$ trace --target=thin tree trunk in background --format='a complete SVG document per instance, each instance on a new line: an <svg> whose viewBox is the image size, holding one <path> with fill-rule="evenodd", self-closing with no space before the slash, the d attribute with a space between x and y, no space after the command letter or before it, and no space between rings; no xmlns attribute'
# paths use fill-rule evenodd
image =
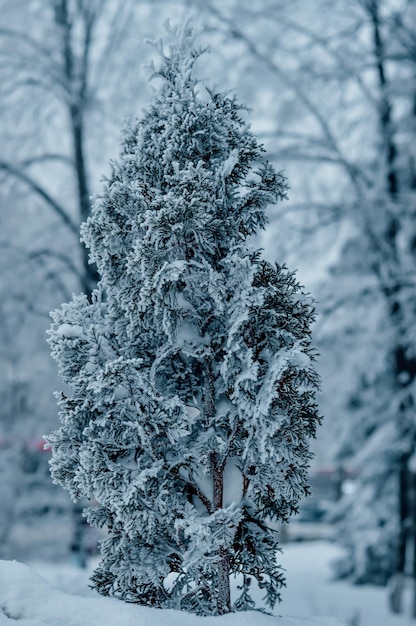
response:
<svg viewBox="0 0 416 626"><path fill-rule="evenodd" d="M371 21L375 64L380 95L379 100L378 113L386 171L385 188L393 204L386 230L386 242L389 246L391 261L396 262L398 258L398 236L400 228L400 219L396 211L396 204L400 190L397 162L398 149L396 143L390 87L386 65L387 52L382 30L381 0L367 0L365 5ZM409 438L409 447L399 459L398 479L399 499L398 506L399 528L396 570L390 582L389 604L393 613L402 613L402 598L405 579L406 557L409 541L415 542L415 537L413 523L409 527L410 517L410 489L413 485L408 472L408 463L411 453L413 436L407 427L409 408L406 402L401 402L396 419L398 427L404 429ZM402 334L401 286L395 282L394 287L387 290L392 324L397 328L397 346L394 352L394 387L398 391L409 385L416 376L416 365L413 359L408 357Z"/></svg>
<svg viewBox="0 0 416 626"><path fill-rule="evenodd" d="M80 210L81 221L85 221L89 217L91 207L90 200L90 194L86 169L84 148L83 141L83 131L81 115L81 111L76 107L71 107L71 118L74 152L74 157L77 181L78 189L78 199ZM82 252L84 275L82 287L83 291L90 295L96 286L99 279L96 266L89 263L89 253L84 244L81 244L82 248Z"/></svg>
<svg viewBox="0 0 416 626"><path fill-rule="evenodd" d="M85 221L90 213L90 194L85 154L84 137L84 114L88 96L89 59L92 36L93 21L87 12L81 10L80 15L82 16L85 33L82 43L82 53L78 55L74 52L73 33L74 27L67 0L60 0L55 6L55 21L62 31L62 47L65 78L70 100L68 108L69 120L71 127L75 173L77 183L79 215L81 222ZM88 258L89 254L85 246L81 243L83 270L82 290L90 295L98 282L98 274L95 266L89 264Z"/></svg>
<svg viewBox="0 0 416 626"><path fill-rule="evenodd" d="M416 535L416 474L414 473L412 467L412 472L409 476L411 483L411 512L412 534L413 539L412 552L412 617L416 619L416 543L415 539Z"/></svg>
<svg viewBox="0 0 416 626"><path fill-rule="evenodd" d="M374 52L381 96L379 104L379 117L384 145L387 171L387 188L389 193L392 198L396 196L399 190L398 179L396 168L396 164L397 148L394 139L394 133L392 121L392 107L388 93L388 84L385 64L386 52L384 43L381 32L381 27L379 11L379 0L373 0L369 3L368 8L372 23Z"/></svg>
<svg viewBox="0 0 416 626"><path fill-rule="evenodd" d="M402 598L404 586L406 559L406 552L408 537L407 529L409 517L408 496L409 492L408 487L408 476L407 467L408 455L403 455L400 460L399 479L399 511L400 515L399 524L398 550L396 571L391 581L389 599L390 608L393 613L398 614L402 612Z"/></svg>

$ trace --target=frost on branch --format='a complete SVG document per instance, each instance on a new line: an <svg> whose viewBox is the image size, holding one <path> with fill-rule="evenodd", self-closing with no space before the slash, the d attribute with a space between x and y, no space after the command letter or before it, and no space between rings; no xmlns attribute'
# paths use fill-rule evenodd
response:
<svg viewBox="0 0 416 626"><path fill-rule="evenodd" d="M171 32L173 42L167 51L159 44L158 90L146 115L126 128L119 162L112 163L112 173L81 232L102 277L91 301L80 295L54 313L49 342L70 393L60 395L61 428L48 437L54 452L51 467L54 480L69 490L73 498L87 497L91 503L86 515L91 523L109 531L101 546L102 560L91 581L100 593L147 605L183 609L206 615L251 608L250 581L256 578L270 607L277 601L284 578L275 558L278 547L276 521L287 520L307 491L308 439L314 436L318 418L314 395L319 382L314 369L315 353L310 343L310 327L314 314L312 304L287 268L267 264L247 240L267 223L265 208L286 197L286 179L262 159L263 151L244 120L244 110L234 98L207 89L194 78L194 65L200 54L188 23ZM231 603L229 581L230 574L241 575L242 595Z"/></svg>

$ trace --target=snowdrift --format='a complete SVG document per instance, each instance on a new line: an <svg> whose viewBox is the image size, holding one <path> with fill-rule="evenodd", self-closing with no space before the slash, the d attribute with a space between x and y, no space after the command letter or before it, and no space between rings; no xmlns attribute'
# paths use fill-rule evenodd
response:
<svg viewBox="0 0 416 626"><path fill-rule="evenodd" d="M232 614L220 617L200 617L178 611L154 609L128 604L112 598L96 597L82 597L69 594L53 587L27 566L15 561L0 561L0 626L16 624L20 626L342 626L340 622L333 618L296 618L265 615L254 611Z"/></svg>

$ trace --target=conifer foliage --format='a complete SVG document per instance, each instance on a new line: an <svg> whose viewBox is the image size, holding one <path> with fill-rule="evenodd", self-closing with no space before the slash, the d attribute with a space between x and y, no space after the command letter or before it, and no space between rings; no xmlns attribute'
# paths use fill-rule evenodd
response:
<svg viewBox="0 0 416 626"><path fill-rule="evenodd" d="M310 336L313 306L287 268L265 262L247 239L266 225L265 208L286 196L286 179L261 159L263 151L244 120L244 108L231 96L205 88L194 76L194 64L203 51L197 47L190 23L170 31L172 45L156 44L162 60L153 75L158 81L152 104L142 118L126 128L119 163L112 163L112 174L81 233L102 278L90 301L82 294L53 314L49 343L69 393L60 395L61 427L47 438L53 450L51 469L54 480L69 491L73 499L88 497L92 505L86 511L89 522L108 531L101 545L102 560L91 581L100 593L147 605L188 610L200 614L218 614L254 607L249 588L253 577L264 591L267 605L274 606L284 579L276 560L278 546L276 522L287 519L307 491L308 439L314 436L318 418L314 396L318 385ZM230 574L239 574L241 595L230 599Z"/></svg>

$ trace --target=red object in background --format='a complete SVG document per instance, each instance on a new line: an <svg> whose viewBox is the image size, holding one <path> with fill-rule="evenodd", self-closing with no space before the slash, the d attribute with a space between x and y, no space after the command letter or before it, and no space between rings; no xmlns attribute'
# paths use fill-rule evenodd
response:
<svg viewBox="0 0 416 626"><path fill-rule="evenodd" d="M45 449L46 442L43 438L39 438L37 439L33 439L28 442L28 448L31 450L48 453L50 454L51 452L51 448L49 448Z"/></svg>
<svg viewBox="0 0 416 626"><path fill-rule="evenodd" d="M8 448L19 447L23 449L27 449L31 451L46 453L51 454L51 448L45 449L46 441L42 438L34 438L29 440L4 437L0 437L0 449L4 449Z"/></svg>

